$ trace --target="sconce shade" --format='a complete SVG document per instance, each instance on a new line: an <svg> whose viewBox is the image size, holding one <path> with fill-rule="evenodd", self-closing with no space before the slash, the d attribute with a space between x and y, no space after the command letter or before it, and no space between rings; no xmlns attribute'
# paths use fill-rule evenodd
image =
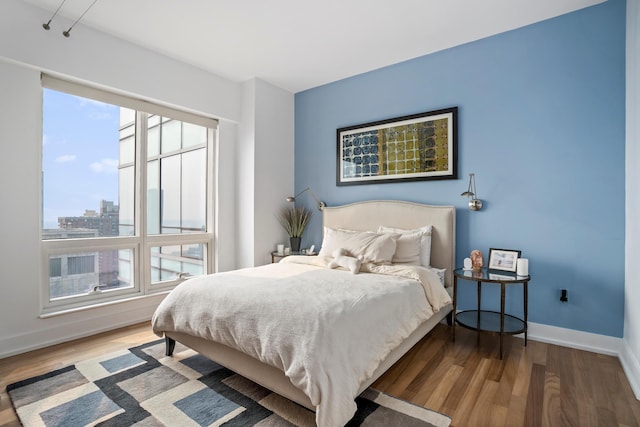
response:
<svg viewBox="0 0 640 427"><path fill-rule="evenodd" d="M482 207L482 201L479 199L471 199L469 202L469 208L472 210L476 211L481 209Z"/></svg>

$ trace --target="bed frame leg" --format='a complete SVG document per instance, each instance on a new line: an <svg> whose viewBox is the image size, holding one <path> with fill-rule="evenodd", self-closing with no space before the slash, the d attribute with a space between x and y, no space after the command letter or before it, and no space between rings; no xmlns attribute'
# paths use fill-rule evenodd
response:
<svg viewBox="0 0 640 427"><path fill-rule="evenodd" d="M453 322L453 319L452 312L451 312L447 314L446 318L447 324L448 326L452 326Z"/></svg>
<svg viewBox="0 0 640 427"><path fill-rule="evenodd" d="M168 356L172 356L174 349L175 349L176 341L172 339L167 336L165 336L165 340L166 348L165 355Z"/></svg>

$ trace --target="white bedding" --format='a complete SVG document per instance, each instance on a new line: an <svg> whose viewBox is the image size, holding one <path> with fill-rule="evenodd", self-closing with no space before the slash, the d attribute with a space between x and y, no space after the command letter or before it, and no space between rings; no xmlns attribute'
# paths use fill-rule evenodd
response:
<svg viewBox="0 0 640 427"><path fill-rule="evenodd" d="M356 409L354 400L361 384L370 377L383 359L427 318L452 301L436 274L422 267L363 264L360 274L354 275L343 270L331 270L325 266L331 258L289 256L279 263L191 279L176 287L159 306L152 320L154 332L161 336L164 331L180 332L225 344L284 371L293 384L304 392L316 408L317 426L342 426L352 417Z"/></svg>

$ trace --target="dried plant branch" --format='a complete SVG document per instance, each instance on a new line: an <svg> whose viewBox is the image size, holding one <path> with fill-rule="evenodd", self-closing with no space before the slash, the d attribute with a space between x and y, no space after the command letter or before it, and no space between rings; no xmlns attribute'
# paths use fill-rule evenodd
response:
<svg viewBox="0 0 640 427"><path fill-rule="evenodd" d="M303 206L288 206L281 209L278 216L279 221L290 237L301 237L304 230L312 215L311 211Z"/></svg>

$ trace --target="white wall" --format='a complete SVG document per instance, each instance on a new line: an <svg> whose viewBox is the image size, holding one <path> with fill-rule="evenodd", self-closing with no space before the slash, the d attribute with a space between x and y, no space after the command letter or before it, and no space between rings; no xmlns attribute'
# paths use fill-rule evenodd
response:
<svg viewBox="0 0 640 427"><path fill-rule="evenodd" d="M257 264L263 264L271 262L270 252L275 250L275 246L278 242L283 243L288 240L288 236L277 220L277 212L283 205L287 205L286 197L293 195L294 185L294 124L294 95L258 79L256 83L256 141L255 146L256 158L260 160L255 162L255 228L256 232L255 239L254 258Z"/></svg>
<svg viewBox="0 0 640 427"><path fill-rule="evenodd" d="M276 88L272 91L260 90L260 105L269 103L268 96L275 96L273 104L283 115L277 122L290 129L275 128L243 122L243 103L256 104L255 100L244 96L242 85L79 25L71 38L64 38L56 28L48 32L40 27L51 15L20 0L1 0L0 5L0 141L2 149L0 160L0 268L2 272L0 306L0 358L9 355L149 319L162 297L154 296L45 319L40 318L40 240L41 114L42 98L40 80L41 71L220 119L217 160L219 167L216 198L217 216L216 266L220 271L238 267L235 247L237 235L236 195L246 180L237 174L238 165L244 160L236 157L236 148L243 127L256 128L251 137L266 144L273 142L272 131L293 135L293 107L279 108L287 93ZM264 179L293 187L292 163L290 168L273 168ZM245 238L260 253L264 242L273 240L270 230L249 233ZM266 200L275 200L280 197L264 184L261 196ZM272 207L259 202L249 216ZM64 27L72 24L56 17L56 26ZM253 167L245 171L253 181L256 175ZM292 156L293 138L287 141L288 153ZM267 169L260 166L264 157L256 157L256 168ZM247 119L255 121L262 110ZM278 140L276 151L284 146Z"/></svg>
<svg viewBox="0 0 640 427"><path fill-rule="evenodd" d="M236 151L238 126L228 121L220 121L218 131L219 141L216 156L217 172L215 210L216 242L215 271L228 271L236 268L235 244L236 240L236 194L237 190L236 169Z"/></svg>
<svg viewBox="0 0 640 427"><path fill-rule="evenodd" d="M640 257L640 119L640 52L640 0L627 0L626 91L626 232L625 289L624 350L621 360L637 398L640 398L640 314L638 307L640 300L640 275L638 275L638 268Z"/></svg>
<svg viewBox="0 0 640 427"><path fill-rule="evenodd" d="M254 265L254 238L254 211L255 176L254 172L255 168L255 79L242 84L242 101L241 124L238 131L238 141L236 149L236 178L238 183L236 201L236 234L238 238L236 244L236 256L238 267L242 268Z"/></svg>
<svg viewBox="0 0 640 427"><path fill-rule="evenodd" d="M288 237L278 222L276 214L280 207L287 204L286 197L293 194L294 152L294 95L259 79L254 79L243 84L243 98L242 121L239 131L240 135L236 155L238 159L238 239L237 256L239 268L271 262L270 254L275 248L275 244L285 242Z"/></svg>

